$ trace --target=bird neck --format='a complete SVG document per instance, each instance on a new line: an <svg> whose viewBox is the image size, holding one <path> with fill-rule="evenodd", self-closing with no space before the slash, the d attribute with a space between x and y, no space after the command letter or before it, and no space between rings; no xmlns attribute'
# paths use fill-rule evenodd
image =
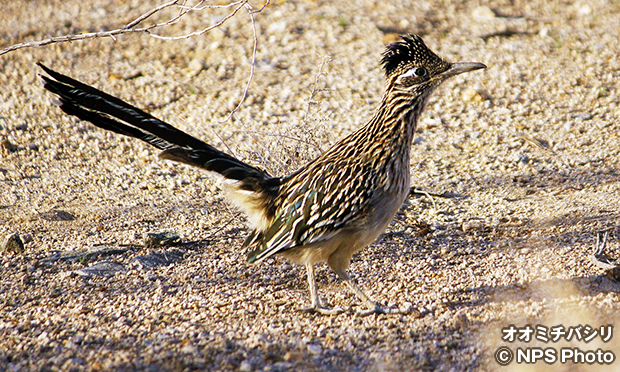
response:
<svg viewBox="0 0 620 372"><path fill-rule="evenodd" d="M367 162L375 168L387 167L397 169L406 169L408 175L411 142L416 128L417 121L428 100L431 91L415 95L408 91L397 91L389 86L374 114L368 123L349 136L344 138L317 159L318 164L323 160L339 161L355 159Z"/></svg>
<svg viewBox="0 0 620 372"><path fill-rule="evenodd" d="M413 94L408 91L398 91L394 89L388 89L383 96L380 104L372 118L362 130L368 136L372 139L368 143L378 144L389 149L398 148L408 156L411 144L418 120L423 110L427 103L431 92L430 91L419 94Z"/></svg>

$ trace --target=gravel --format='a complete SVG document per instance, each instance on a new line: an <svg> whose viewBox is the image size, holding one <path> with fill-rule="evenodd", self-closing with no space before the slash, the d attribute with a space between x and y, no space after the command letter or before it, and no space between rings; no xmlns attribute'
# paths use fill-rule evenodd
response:
<svg viewBox="0 0 620 372"><path fill-rule="evenodd" d="M16 233L23 237L24 250L0 252L0 371L45 370L83 371L108 370L372 371L409 370L465 371L498 370L493 354L500 347L577 347L583 350L619 350L618 337L607 341L511 342L502 341L502 329L511 325L578 326L618 325L620 284L590 260L599 232L608 231L608 247L617 249L620 236L620 134L619 43L620 9L615 2L596 0L587 2L361 1L337 5L334 1L275 1L255 17L259 40L254 77L245 102L230 121L222 122L238 103L249 77L253 30L244 11L205 35L171 42L136 34L17 50L0 58L0 241ZM403 32L421 33L429 46L450 61L483 61L489 69L459 76L437 90L421 120L412 151L413 186L426 193L413 193L381 239L355 256L350 271L361 287L382 305L418 308L412 315L356 317L359 302L325 265L316 270L322 298L348 311L338 316L321 316L298 311L309 302L304 269L277 258L249 266L240 247L248 231L247 220L225 201L215 178L195 169L157 159L155 149L66 116L51 104L38 79L37 61L127 100L186 131L277 175L292 171L368 120L376 106L384 84L379 62L384 46ZM160 3L132 1L19 1L4 3L0 15L0 47L67 34L117 28ZM228 9L208 8L161 32L167 35L187 33L217 22ZM616 366L537 362L530 370L608 370ZM180 237L175 247L145 247L147 233L172 231ZM514 362L504 370L523 370L525 365Z"/></svg>

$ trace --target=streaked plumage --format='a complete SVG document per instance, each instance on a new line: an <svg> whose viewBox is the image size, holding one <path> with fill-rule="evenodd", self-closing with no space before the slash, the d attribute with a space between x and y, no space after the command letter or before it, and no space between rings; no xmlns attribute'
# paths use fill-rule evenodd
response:
<svg viewBox="0 0 620 372"><path fill-rule="evenodd" d="M387 47L382 59L387 81L385 92L377 109L367 124L337 143L316 159L292 174L281 178L271 176L264 171L242 162L118 99L42 66L51 78L43 76L45 88L60 97L58 104L62 110L105 129L141 139L163 150L160 157L181 162L219 173L227 179L225 183L231 200L246 212L255 229L243 244L250 249L248 262L260 262L276 253L307 267L312 302L311 309L324 313L337 313L341 310L324 308L320 303L314 277L314 263L325 262L343 279L368 307L369 312L394 312L375 305L350 278L347 272L352 255L372 242L382 233L409 193L409 164L411 143L417 120L434 89L446 79L457 74L486 67L478 63L455 64L444 61L427 48L420 37L410 35Z"/></svg>

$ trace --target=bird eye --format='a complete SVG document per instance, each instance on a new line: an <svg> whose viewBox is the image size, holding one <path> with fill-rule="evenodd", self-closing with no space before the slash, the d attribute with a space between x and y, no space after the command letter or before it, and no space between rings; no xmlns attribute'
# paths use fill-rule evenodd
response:
<svg viewBox="0 0 620 372"><path fill-rule="evenodd" d="M428 73L428 71L423 67L417 67L416 69L415 67L413 72L416 76L421 77L425 77Z"/></svg>
<svg viewBox="0 0 620 372"><path fill-rule="evenodd" d="M406 73L401 76L401 78L414 77L425 77L429 74L428 73L427 69L423 67L416 67L409 69Z"/></svg>

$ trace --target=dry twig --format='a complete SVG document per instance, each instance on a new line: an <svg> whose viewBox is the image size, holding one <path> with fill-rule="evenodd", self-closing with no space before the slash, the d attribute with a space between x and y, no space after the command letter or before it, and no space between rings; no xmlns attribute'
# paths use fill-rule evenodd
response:
<svg viewBox="0 0 620 372"><path fill-rule="evenodd" d="M220 26L237 14L240 9L244 7L248 10L253 22L253 14L260 12L271 2L267 0L260 9L253 10L248 0L243 0L224 5L205 5L205 0L199 0L197 4L193 6L187 6L187 0L181 2L181 0L172 0L172 1L162 4L152 9L120 28L108 31L102 31L89 33L65 35L46 39L15 44L0 50L1 55L21 49L25 48L38 47L54 43L58 43L85 40L95 38L110 37L113 39L118 35L129 33L145 33L152 37L165 40L176 40L189 38L203 34ZM191 12L200 11L211 8L234 8L231 12L216 23L198 31L183 35L177 36L165 36L154 34L153 30L178 23L182 17ZM176 6L180 9L175 16L164 22L157 23L143 27L136 27L149 18L165 9Z"/></svg>
<svg viewBox="0 0 620 372"><path fill-rule="evenodd" d="M317 74L308 99L306 109L304 113L303 122L306 123L309 115L310 109L312 104L319 103L316 101L314 101L315 94L319 91L325 90L323 89L317 89L321 76L325 74L323 70L326 65L332 60L330 56L323 56L322 61L319 67L319 70ZM322 150L320 146L317 142L313 140L311 144L316 149L320 151ZM311 136L306 126L302 126L306 131L308 138L313 139L313 136Z"/></svg>
<svg viewBox="0 0 620 372"><path fill-rule="evenodd" d="M45 46L49 44L84 40L96 38L109 37L116 40L115 36L128 33L145 33L150 36L158 39L171 41L190 38L204 34L220 26L233 17L244 7L247 11L251 22L253 33L253 44L249 77L238 103L220 124L230 120L240 108L247 97L248 91L254 76L255 64L258 40L254 14L261 12L270 4L270 0L266 0L259 9L254 10L247 0L242 0L223 5L211 5L205 4L205 0L198 0L198 3L192 6L187 5L188 0L171 0L152 9L120 28L109 31L67 35L40 40L15 44L4 49L0 50L0 55L25 48ZM176 36L164 36L153 33L155 29L173 25L179 22L181 18L191 12L201 11L213 8L233 8L232 11L215 23L198 31ZM166 21L143 27L137 27L146 20L165 9L175 6L180 10L175 16ZM230 152L234 153L221 137L220 139Z"/></svg>

